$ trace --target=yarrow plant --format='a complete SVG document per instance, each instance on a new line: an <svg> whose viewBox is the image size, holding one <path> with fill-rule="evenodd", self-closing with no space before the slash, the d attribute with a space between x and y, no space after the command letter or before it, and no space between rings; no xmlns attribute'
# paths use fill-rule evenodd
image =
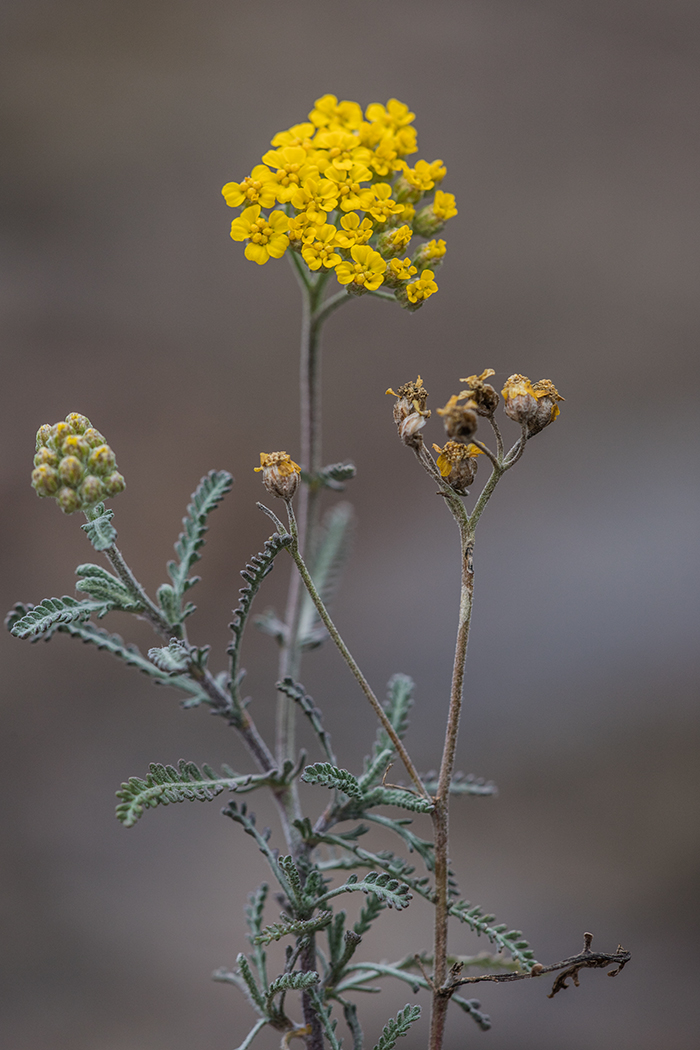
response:
<svg viewBox="0 0 700 1050"><path fill-rule="evenodd" d="M379 699L346 645L328 611L345 553L350 514L347 503L336 503L322 516L321 499L342 488L356 473L351 463L322 464L319 367L321 325L335 310L367 293L415 311L436 292L435 271L445 257L445 241L434 237L457 212L453 196L438 189L447 172L441 160L406 162L417 149L413 113L396 99L366 107L326 95L316 101L307 121L275 135L262 159L242 181L226 183L223 192L229 206L242 209L231 225L231 236L259 266L288 254L302 290L300 465L285 451L261 452L258 467L266 493L283 503L283 513L259 503L275 530L241 572L244 580L232 618L227 670L209 668L210 648L190 641L185 622L196 609L185 597L199 578L190 574L204 543L207 517L233 485L227 470L209 471L192 496L165 582L151 600L117 548L113 514L103 503L126 487L110 446L84 415L75 412L38 430L32 483L39 496L55 498L64 513L84 512L87 538L113 569L87 562L76 569L78 594L16 606L7 619L13 636L35 640L65 633L108 651L163 685L181 691L184 708L205 707L219 716L246 744L253 768L243 772L180 760L177 765L154 762L145 776L132 776L118 791L117 817L129 828L151 807L267 789L280 816L282 849L235 796L222 811L252 839L269 864L280 914L268 921L268 884L253 890L247 908L250 948L213 977L241 989L257 1017L237 1050L246 1050L265 1027L280 1032L283 1047L299 1037L309 1050L340 1049L337 1010L343 1014L352 1050L366 1046L354 996L387 976L428 995L431 1009L429 1050L441 1050L450 1003L486 1031L492 1024L477 1000L459 993L481 981L505 983L557 973L549 997L578 980L581 969L608 967L614 977L630 959L627 951L593 952L589 933L579 954L549 965L539 963L523 934L462 897L449 862L449 806L452 796L489 797L496 787L483 779L454 772L474 583L473 555L476 528L499 480L522 458L530 440L557 419L563 399L552 382L512 374L497 393L491 367L460 380L464 387L436 411L444 425L443 446L433 441L434 457L422 435L432 415L421 376L389 390L399 439L414 455L458 527L460 588L454 661L443 749L437 772L420 773L404 745L415 684L403 673L392 676L385 700ZM363 769L352 772L339 764L319 709L300 681L302 656L328 639L334 643L379 723ZM256 622L279 646L275 740L265 741L242 694L241 645L255 596L283 551L294 561L284 617L267 612ZM434 909L434 943L394 962L356 961L364 935L387 908L402 913L416 897ZM145 654L93 622L116 610L148 619L162 643ZM408 1005L385 1024L373 1050L390 1050L420 1016L421 1005ZM462 932L453 935L460 952L448 950L448 921L488 939L495 953L464 954ZM371 825L421 860L425 874L395 849L368 850L361 842ZM295 719L301 713L315 733L319 754L312 764L295 746ZM312 815L302 811L298 781L326 789ZM354 922L337 904L358 891L365 899ZM500 405L517 430L508 448L497 415ZM491 470L476 499L468 497L481 462ZM432 838L418 836L410 821L421 814L432 822ZM388 770L400 761L408 783L387 783ZM265 949L285 941L284 957L270 957ZM332 276L341 289L326 294ZM490 443L477 436L485 425Z"/></svg>

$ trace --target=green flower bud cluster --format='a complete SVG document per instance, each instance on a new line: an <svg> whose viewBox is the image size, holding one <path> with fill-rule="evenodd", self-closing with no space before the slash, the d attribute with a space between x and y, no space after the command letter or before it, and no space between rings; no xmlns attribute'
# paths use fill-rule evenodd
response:
<svg viewBox="0 0 700 1050"><path fill-rule="evenodd" d="M102 434L94 428L84 415L74 412L68 414L65 420L52 425L43 424L37 433L32 485L40 497L53 496L65 514L90 508L97 503L124 490L126 481L117 470L114 452L106 443Z"/></svg>

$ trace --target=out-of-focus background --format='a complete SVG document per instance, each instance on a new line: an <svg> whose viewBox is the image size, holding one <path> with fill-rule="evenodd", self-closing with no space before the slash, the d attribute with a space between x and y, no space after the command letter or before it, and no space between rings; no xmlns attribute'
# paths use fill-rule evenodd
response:
<svg viewBox="0 0 700 1050"><path fill-rule="evenodd" d="M261 449L298 450L296 389L299 295L286 260L257 268L227 236L231 218L219 186L248 174L276 132L303 119L326 91L366 104L396 96L416 111L420 158L443 158L460 215L449 223L439 294L414 316L374 299L351 303L326 326L324 369L327 461L352 457L359 474L347 493L357 510L354 550L335 618L377 690L397 670L415 677L417 703L409 743L422 769L437 764L451 663L458 576L455 528L426 478L396 438L385 388L422 374L435 408L460 388L459 378L487 367L552 379L566 398L560 419L531 443L520 466L504 479L482 521L477 551L477 594L458 767L497 781L500 797L455 802L454 859L464 896L524 931L544 963L578 952L586 929L601 949L630 948L634 962L613 982L599 970L548 1002L544 980L477 990L495 1025L486 1035L455 1010L447 1044L505 1050L684 1050L696 1045L698 907L697 519L698 194L699 6L691 0L451 0L354 3L121 0L6 0L3 13L2 118L6 160L2 170L2 592L4 605L72 592L74 566L94 556L78 524L28 487L35 430L74 409L86 413L114 447L129 488L114 504L121 548L152 592L162 580L189 494L207 469L229 468L237 484L211 521L192 631L220 670L243 564L263 544L270 526L254 507L261 485L252 468ZM176 696L64 635L34 647L2 635L3 1043L13 1050L222 1050L238 1045L254 1015L239 993L208 978L245 946L242 916L247 892L267 875L240 827L220 819L220 802L152 810L129 832L113 819L114 789L153 760L248 763L233 735L202 711L181 712ZM327 648L306 660L302 681L321 705L343 765L356 770L373 737L372 717L336 653ZM360 953L391 959L430 944L429 910L416 901L406 915L386 913ZM271 641L251 631L244 657L255 717L270 726L277 661ZM389 987L364 1003L368 1046L412 991ZM149 630L114 614L104 624L147 648ZM280 562L258 607L283 602L287 568ZM464 953L489 947L457 928L452 948ZM406 1039L406 1050L426 1044L424 1024ZM256 799L262 824L275 816ZM428 440L442 440L436 417Z"/></svg>

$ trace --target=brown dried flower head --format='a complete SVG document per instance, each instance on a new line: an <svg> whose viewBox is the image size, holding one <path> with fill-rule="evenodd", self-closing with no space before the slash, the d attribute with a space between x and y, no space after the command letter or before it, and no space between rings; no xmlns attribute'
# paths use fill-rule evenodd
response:
<svg viewBox="0 0 700 1050"><path fill-rule="evenodd" d="M522 424L528 424L535 419L537 411L537 399L530 380L525 376L518 374L513 374L506 382L501 392L504 399L504 412L513 420Z"/></svg>
<svg viewBox="0 0 700 1050"><path fill-rule="evenodd" d="M295 493L300 482L301 469L285 451L269 453L260 453L260 466L253 469L257 472L262 472L263 483L268 492L277 497L289 501Z"/></svg>
<svg viewBox="0 0 700 1050"><path fill-rule="evenodd" d="M557 402L566 400L558 392L551 380L541 380L533 385L534 394L537 400L537 410L534 417L528 424L528 438L538 433L556 419L560 412Z"/></svg>
<svg viewBox="0 0 700 1050"><path fill-rule="evenodd" d="M467 494L468 486L472 484L475 478L478 466L477 456L484 453L473 443L465 444L453 441L448 441L443 448L433 443L433 448L438 452L437 465L442 477L446 479L453 489L461 495Z"/></svg>
<svg viewBox="0 0 700 1050"><path fill-rule="evenodd" d="M425 409L428 393L419 374L415 382L409 382L400 386L397 392L390 388L385 392L396 398L393 411L394 420L397 426L401 440L408 445L414 445L419 431L424 427L431 413Z"/></svg>
<svg viewBox="0 0 700 1050"><path fill-rule="evenodd" d="M458 404L466 395L460 394L451 396L444 408L436 410L442 416L447 435L449 440L467 444L476 431L478 426L478 420L474 403L468 400L465 404Z"/></svg>
<svg viewBox="0 0 700 1050"><path fill-rule="evenodd" d="M492 416L498 406L499 400L498 394L494 387L483 381L496 374L493 369L488 368L479 375L475 375L459 380L467 384L468 388L462 392L462 396L469 398L472 402L477 413L484 416Z"/></svg>

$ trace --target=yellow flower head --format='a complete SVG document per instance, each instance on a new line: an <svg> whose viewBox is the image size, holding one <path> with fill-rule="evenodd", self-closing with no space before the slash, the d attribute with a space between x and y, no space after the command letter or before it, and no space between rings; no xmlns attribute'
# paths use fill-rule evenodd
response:
<svg viewBox="0 0 700 1050"><path fill-rule="evenodd" d="M389 269L392 277L398 281L408 281L417 271L416 267L412 265L410 258L405 258L404 260L392 259L389 264Z"/></svg>
<svg viewBox="0 0 700 1050"><path fill-rule="evenodd" d="M437 284L434 280L434 273L430 270L426 269L421 274L418 280L408 285L406 289L409 301L414 304L421 303L431 295L437 292L438 288Z"/></svg>
<svg viewBox="0 0 700 1050"><path fill-rule="evenodd" d="M333 267L342 262L341 256L337 253L336 226L327 224L321 227L313 229L308 238L304 238L305 243L302 249L302 256L311 270L318 270L323 266L327 268Z"/></svg>
<svg viewBox="0 0 700 1050"><path fill-rule="evenodd" d="M438 190L435 194L433 205L433 210L436 217L445 221L459 213L455 205L455 195Z"/></svg>
<svg viewBox="0 0 700 1050"><path fill-rule="evenodd" d="M394 98L390 98L385 106L377 103L368 106L365 114L368 121L382 125L391 130L396 130L412 123L415 118L415 114L409 111L408 106Z"/></svg>
<svg viewBox="0 0 700 1050"><path fill-rule="evenodd" d="M372 236L374 231L371 219L367 217L361 220L358 214L354 212L349 212L342 217L340 221L342 229L338 231L337 236L338 244L345 249L349 249L356 245L366 244Z"/></svg>
<svg viewBox="0 0 700 1050"><path fill-rule="evenodd" d="M250 205L258 204L262 207L269 208L276 202L276 182L269 168L262 164L253 168L251 175L246 177L241 183L230 182L223 187L222 192L227 204L231 207L236 207L243 204Z"/></svg>
<svg viewBox="0 0 700 1050"><path fill-rule="evenodd" d="M309 115L309 120L318 128L330 126L351 129L357 129L362 122L362 111L358 103L348 101L338 102L336 95L328 94L316 100L314 108Z"/></svg>
<svg viewBox="0 0 700 1050"><path fill-rule="evenodd" d="M382 284L387 264L380 254L367 245L355 245L350 249L352 261L342 261L335 267L338 282L344 285L352 285L354 289L361 291L370 291L375 290Z"/></svg>
<svg viewBox="0 0 700 1050"><path fill-rule="evenodd" d="M269 453L260 453L260 466L253 468L257 472L263 472L263 483L269 492L279 498L290 500L298 487L301 473L301 469L285 451Z"/></svg>
<svg viewBox="0 0 700 1050"><path fill-rule="evenodd" d="M237 241L249 240L245 250L245 257L261 265L266 263L270 257L279 258L284 254L289 244L289 239L286 235L289 223L286 215L280 211L274 211L267 217L261 214L261 209L258 204L245 209L238 218L233 221L231 228L231 238Z"/></svg>

